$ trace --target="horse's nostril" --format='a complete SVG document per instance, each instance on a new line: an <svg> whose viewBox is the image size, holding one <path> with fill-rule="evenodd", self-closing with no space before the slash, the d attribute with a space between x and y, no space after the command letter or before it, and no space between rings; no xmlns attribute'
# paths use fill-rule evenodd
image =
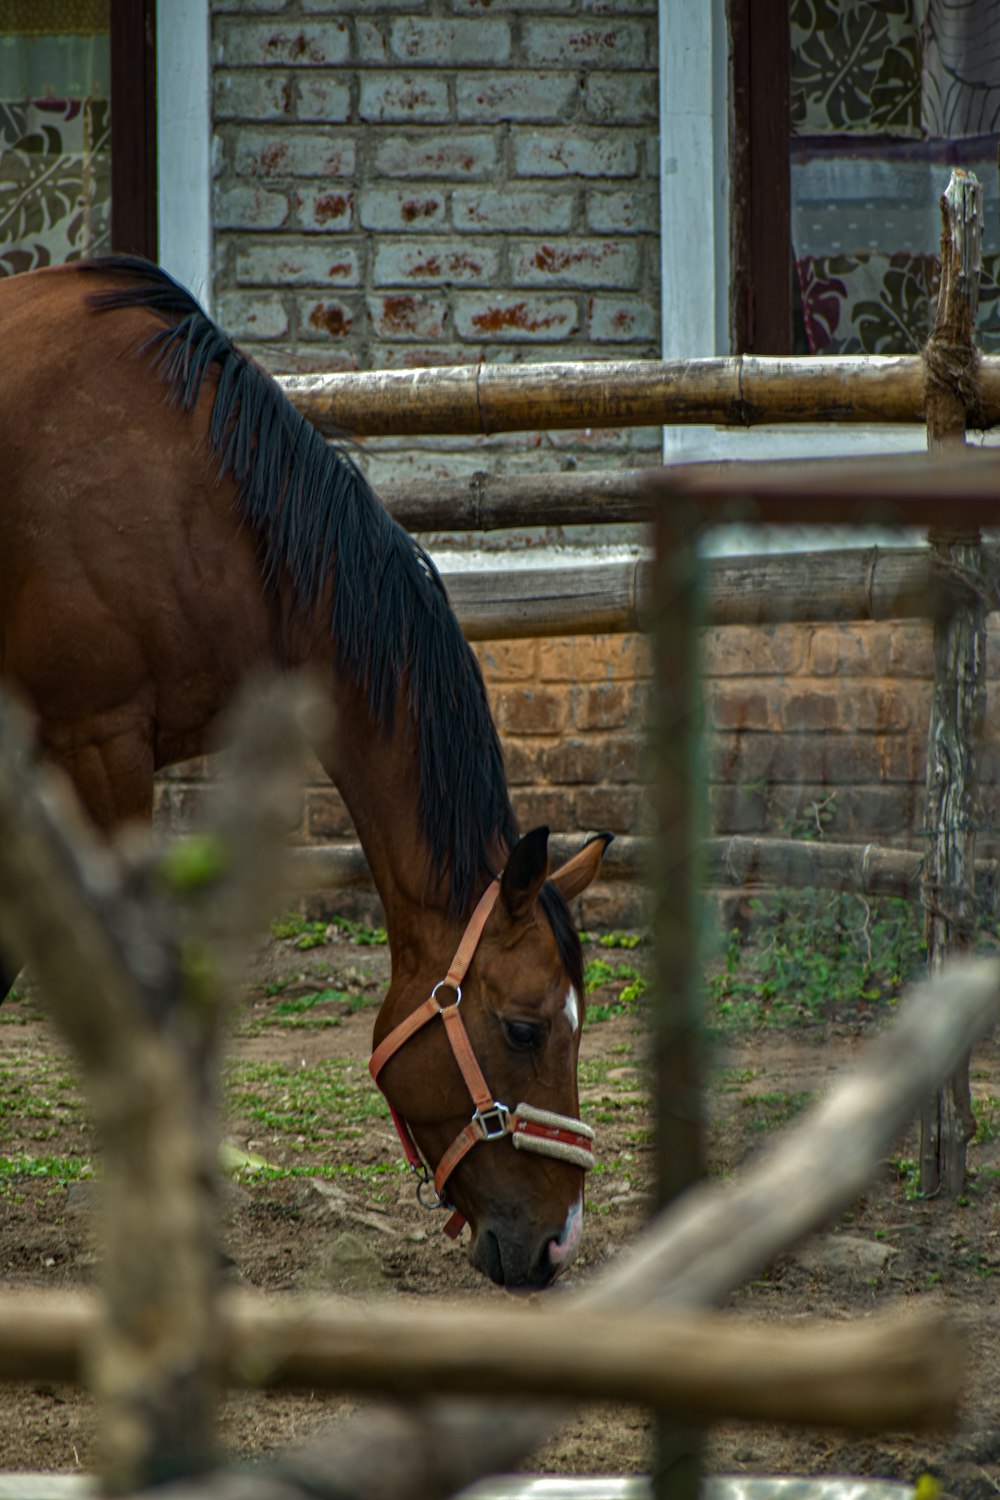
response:
<svg viewBox="0 0 1000 1500"><path fill-rule="evenodd" d="M544 1247L536 1273L535 1283L539 1287L545 1287L551 1284L559 1274L561 1267L553 1253L558 1243L554 1240L550 1240Z"/></svg>
<svg viewBox="0 0 1000 1500"><path fill-rule="evenodd" d="M499 1242L495 1234L489 1230L483 1230L480 1234L476 1249L475 1261L479 1269L498 1285L504 1285L504 1272Z"/></svg>

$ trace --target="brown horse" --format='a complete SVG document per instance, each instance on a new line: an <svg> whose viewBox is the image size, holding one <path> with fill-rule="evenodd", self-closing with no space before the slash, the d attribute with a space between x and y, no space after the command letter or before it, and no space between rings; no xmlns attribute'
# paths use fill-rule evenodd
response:
<svg viewBox="0 0 1000 1500"><path fill-rule="evenodd" d="M544 1286L573 1255L579 1236L587 1143L579 1125L576 1071L582 1015L582 954L567 905L597 874L606 838L597 839L549 879L545 829L519 840L482 679L430 560L379 504L350 456L323 441L269 378L231 343L186 291L147 262L117 257L0 280L0 676L33 706L41 749L66 770L102 830L151 814L155 770L206 750L216 718L252 668L320 667L328 681L336 725L334 744L316 748L351 812L386 913L392 980L375 1028L379 1042L421 1007L445 974L483 892L502 870L499 893L464 974L444 989L443 1001L458 999L471 1052L492 1096L471 1118L468 1075L456 1062L454 1028L435 1016L386 1059L381 1081L402 1129L432 1172L464 1129L468 1143L438 1192L471 1223L473 1264L504 1286ZM517 1118L534 1150L514 1151Z"/></svg>

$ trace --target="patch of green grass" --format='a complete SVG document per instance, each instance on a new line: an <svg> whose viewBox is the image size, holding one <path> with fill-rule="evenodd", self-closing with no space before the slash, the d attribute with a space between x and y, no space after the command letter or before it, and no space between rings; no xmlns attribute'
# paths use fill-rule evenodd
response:
<svg viewBox="0 0 1000 1500"><path fill-rule="evenodd" d="M608 1061L585 1057L581 1057L578 1066L578 1079L580 1084L586 1087L592 1087L608 1084L608 1073L614 1065Z"/></svg>
<svg viewBox="0 0 1000 1500"><path fill-rule="evenodd" d="M996 1139L1000 1132L1000 1099L994 1096L988 1096L973 1100L973 1113L977 1124L972 1144L981 1145Z"/></svg>
<svg viewBox="0 0 1000 1500"><path fill-rule="evenodd" d="M356 1136L374 1119L388 1119L388 1108L381 1094L372 1087L367 1070L356 1069L344 1058L331 1058L309 1067L296 1068L276 1062L230 1062L224 1071L228 1112L248 1116L259 1130L287 1138L283 1144L293 1151L325 1150L338 1140Z"/></svg>
<svg viewBox="0 0 1000 1500"><path fill-rule="evenodd" d="M910 1202L919 1201L924 1198L919 1185L920 1177L919 1165L915 1160L898 1156L890 1159L890 1165L896 1173L897 1179L902 1186L905 1200Z"/></svg>
<svg viewBox="0 0 1000 1500"><path fill-rule="evenodd" d="M78 1129L85 1116L85 1105L67 1063L59 1054L49 1055L40 1053L32 1057L30 1073L23 1077L23 1071L10 1065L0 1066L0 1140L15 1151L21 1144L57 1140L66 1129Z"/></svg>
<svg viewBox="0 0 1000 1500"><path fill-rule="evenodd" d="M61 1188L69 1182L92 1176L94 1169L93 1162L86 1158L42 1155L18 1154L14 1156L0 1156L0 1196L16 1196L17 1185L28 1179L48 1179Z"/></svg>
<svg viewBox="0 0 1000 1500"><path fill-rule="evenodd" d="M902 899L885 898L869 901L852 894L808 890L776 892L766 903L756 899L749 904L755 920L749 937L735 929L729 933L719 956L722 962L707 982L708 1012L717 1029L724 1031L776 1025L793 1025L816 1019L837 1007L861 1010L893 1005L901 988L925 963L922 920L917 909Z"/></svg>
<svg viewBox="0 0 1000 1500"><path fill-rule="evenodd" d="M22 1025L37 1014L37 1009L31 998L24 989L15 988L9 991L0 1008L0 1025Z"/></svg>
<svg viewBox="0 0 1000 1500"><path fill-rule="evenodd" d="M334 989L322 989L281 1000L272 1010L266 1021L267 1025L305 1025L314 1027L335 1026L341 1024L339 1016L313 1014L317 1007L333 1004L341 1004L349 999L348 992Z"/></svg>
<svg viewBox="0 0 1000 1500"><path fill-rule="evenodd" d="M328 1181L348 1179L375 1188L386 1185L390 1178L402 1178L409 1174L409 1168L403 1160L389 1163L353 1164L323 1162L306 1166L269 1164L259 1168L247 1169L240 1173L241 1180L264 1182L294 1179L317 1178ZM388 1194L375 1192L368 1195L375 1201L385 1198Z"/></svg>
<svg viewBox="0 0 1000 1500"><path fill-rule="evenodd" d="M371 928L362 923L336 915L327 920L307 919L295 913L287 913L282 917L271 922L270 929L273 936L285 940L294 940L296 948L305 951L324 945L336 936L358 946L381 946L387 943L386 929L382 927Z"/></svg>
<svg viewBox="0 0 1000 1500"><path fill-rule="evenodd" d="M716 1070L717 1086L721 1092L729 1093L737 1092L742 1085L753 1082L759 1074L760 1070L752 1067L742 1068L721 1068Z"/></svg>
<svg viewBox="0 0 1000 1500"><path fill-rule="evenodd" d="M591 1023L603 1021L631 1011L646 989L646 981L636 968L624 963L613 964L602 958L594 958L586 962L584 968L584 979L585 991L588 996L598 989L614 984L620 984L621 988L612 1000L600 1003L591 1003L587 1005L586 1020Z"/></svg>
<svg viewBox="0 0 1000 1500"><path fill-rule="evenodd" d="M263 1028L299 1029L309 1031L316 1031L343 1025L341 1007L352 1015L368 1006L380 1004L381 996L327 987L281 998L292 981L281 984L268 985L264 993L269 998L279 998L279 1003L262 1013L252 1014L244 1019L243 1034L259 1035ZM337 1013L323 1008L337 1006Z"/></svg>
<svg viewBox="0 0 1000 1500"><path fill-rule="evenodd" d="M777 1092L747 1094L741 1101L741 1106L753 1114L748 1126L749 1130L760 1131L778 1128L785 1125L813 1101L815 1096L807 1091L789 1094Z"/></svg>
<svg viewBox="0 0 1000 1500"><path fill-rule="evenodd" d="M327 924L321 921L305 919L297 914L291 913L271 922L270 929L273 936L283 940L295 940L295 946L303 951L325 944L327 940Z"/></svg>
<svg viewBox="0 0 1000 1500"><path fill-rule="evenodd" d="M598 936L597 943L604 948L633 949L637 947L645 941L644 936L640 933L620 931L613 931Z"/></svg>

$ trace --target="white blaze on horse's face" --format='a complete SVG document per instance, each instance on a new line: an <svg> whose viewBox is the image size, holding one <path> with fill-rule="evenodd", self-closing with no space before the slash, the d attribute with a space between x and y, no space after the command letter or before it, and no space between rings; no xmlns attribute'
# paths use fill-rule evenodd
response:
<svg viewBox="0 0 1000 1500"><path fill-rule="evenodd" d="M579 998L574 987L570 984L564 1003L564 1011L570 1023L571 1028L574 1034L578 1031L580 1012Z"/></svg>

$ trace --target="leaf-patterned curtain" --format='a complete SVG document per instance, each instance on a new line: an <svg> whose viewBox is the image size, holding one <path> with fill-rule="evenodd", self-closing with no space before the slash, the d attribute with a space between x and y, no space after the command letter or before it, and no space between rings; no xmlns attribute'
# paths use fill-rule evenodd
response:
<svg viewBox="0 0 1000 1500"><path fill-rule="evenodd" d="M1000 3L990 0L791 0L792 74L792 209L794 250L807 348L813 353L897 353L918 351L930 331L939 270L940 198L954 165L974 171L985 188L984 270L976 341L985 350L1000 350L1000 193L997 174L997 132L1000 127Z"/></svg>
<svg viewBox="0 0 1000 1500"><path fill-rule="evenodd" d="M110 247L110 119L109 0L0 0L0 276L101 252Z"/></svg>

